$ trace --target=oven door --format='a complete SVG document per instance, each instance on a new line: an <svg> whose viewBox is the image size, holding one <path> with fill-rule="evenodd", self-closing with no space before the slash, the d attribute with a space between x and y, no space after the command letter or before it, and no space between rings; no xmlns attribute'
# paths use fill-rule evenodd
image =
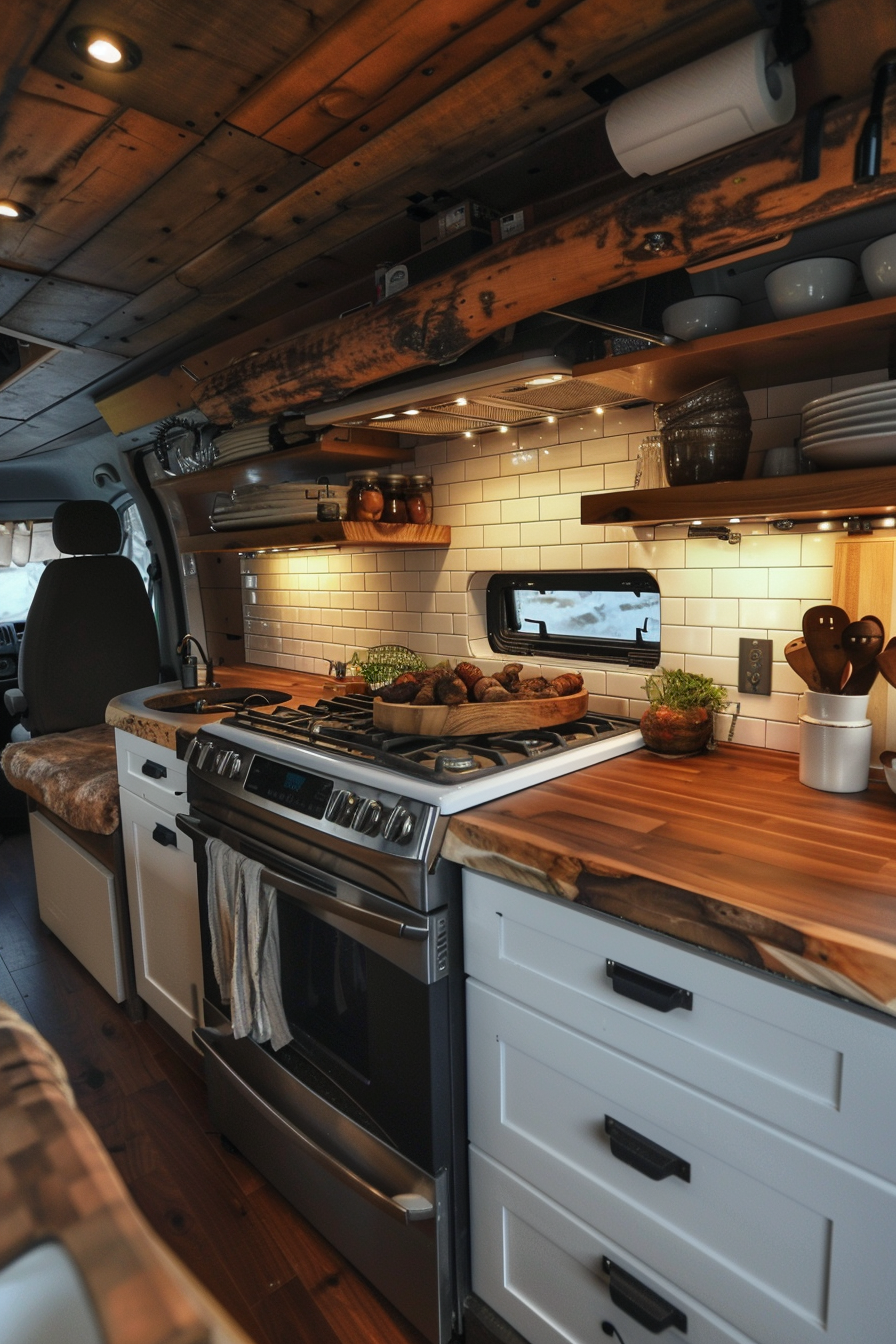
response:
<svg viewBox="0 0 896 1344"><path fill-rule="evenodd" d="M177 826L193 839L201 893L207 889L206 840L214 836L264 865L264 880L277 890L284 1009L295 1040L281 1051L233 1036L212 968L205 899L199 900L203 950L205 1026L194 1035L204 1054L212 1117L222 1131L431 1341L447 1341L456 1312L453 1192L461 1173L462 1103L454 1088L462 1023L452 1029L449 988L461 969L450 975L448 910L424 915L294 863L207 817L178 816Z"/></svg>

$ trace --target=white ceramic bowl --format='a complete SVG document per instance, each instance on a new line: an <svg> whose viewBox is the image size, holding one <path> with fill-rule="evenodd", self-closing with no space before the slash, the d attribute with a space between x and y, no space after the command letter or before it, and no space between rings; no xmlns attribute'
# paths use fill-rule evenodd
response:
<svg viewBox="0 0 896 1344"><path fill-rule="evenodd" d="M678 302L666 308L661 315L664 333L686 341L733 330L740 324L741 304L739 298L711 295L696 297Z"/></svg>
<svg viewBox="0 0 896 1344"><path fill-rule="evenodd" d="M896 232L877 240L864 249L860 257L861 270L865 283L872 298L886 297L896 294Z"/></svg>
<svg viewBox="0 0 896 1344"><path fill-rule="evenodd" d="M850 261L840 258L808 258L787 264L770 273L765 280L766 292L775 317L781 320L844 306L849 297L857 272L856 266Z"/></svg>

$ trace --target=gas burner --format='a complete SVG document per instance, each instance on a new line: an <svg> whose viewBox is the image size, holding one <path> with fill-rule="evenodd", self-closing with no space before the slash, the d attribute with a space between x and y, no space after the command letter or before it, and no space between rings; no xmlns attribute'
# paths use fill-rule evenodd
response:
<svg viewBox="0 0 896 1344"><path fill-rule="evenodd" d="M442 752L435 759L434 769L438 773L444 772L452 775L478 769L479 765L471 753L462 749L460 751L448 752Z"/></svg>

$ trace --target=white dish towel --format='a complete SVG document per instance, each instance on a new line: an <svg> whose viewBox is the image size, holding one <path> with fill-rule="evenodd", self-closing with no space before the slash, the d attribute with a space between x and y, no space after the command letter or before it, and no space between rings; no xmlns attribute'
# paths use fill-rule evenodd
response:
<svg viewBox="0 0 896 1344"><path fill-rule="evenodd" d="M208 874L207 899L211 949L214 970L223 1001L230 1003L234 1038L249 1036L258 1043L270 1041L273 1050L279 1050L292 1039L283 1008L280 975L279 930L275 888L261 882L262 864L241 855L219 839L207 839L206 844Z"/></svg>

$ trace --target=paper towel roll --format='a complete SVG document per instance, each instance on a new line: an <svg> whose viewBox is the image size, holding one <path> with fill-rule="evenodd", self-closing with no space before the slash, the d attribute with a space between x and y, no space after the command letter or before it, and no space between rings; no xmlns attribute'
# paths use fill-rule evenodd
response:
<svg viewBox="0 0 896 1344"><path fill-rule="evenodd" d="M792 67L776 61L772 30L762 30L640 88L620 96L609 105L606 120L607 137L620 164L630 176L659 173L759 133L787 123L795 113L795 92Z"/></svg>

